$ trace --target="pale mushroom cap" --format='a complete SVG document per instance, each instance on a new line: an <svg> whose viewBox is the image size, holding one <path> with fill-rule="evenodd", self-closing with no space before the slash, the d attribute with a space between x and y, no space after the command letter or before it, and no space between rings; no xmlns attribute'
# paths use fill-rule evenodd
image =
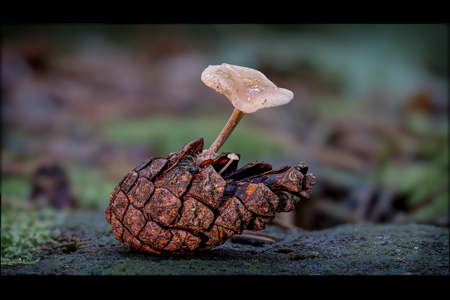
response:
<svg viewBox="0 0 450 300"><path fill-rule="evenodd" d="M227 155L227 159L228 158L231 160L239 160L239 158L236 154L232 153L231 153Z"/></svg>
<svg viewBox="0 0 450 300"><path fill-rule="evenodd" d="M224 63L220 65L211 65L204 70L201 76L202 81L217 92L225 95L232 103L234 107L245 113L252 113L262 108L280 106L289 103L293 98L293 91L278 87L273 83L262 73L254 69Z"/></svg>

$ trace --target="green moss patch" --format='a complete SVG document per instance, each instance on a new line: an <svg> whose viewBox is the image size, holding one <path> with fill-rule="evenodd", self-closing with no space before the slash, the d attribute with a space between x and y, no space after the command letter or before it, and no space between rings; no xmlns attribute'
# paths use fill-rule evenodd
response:
<svg viewBox="0 0 450 300"><path fill-rule="evenodd" d="M34 211L23 210L2 206L1 219L1 265L24 264L33 264L38 261L33 258L33 254L40 249L39 245L46 243L55 243L55 240L61 231L56 227L51 228L49 227L59 225L63 212L57 212L50 208L44 208Z"/></svg>

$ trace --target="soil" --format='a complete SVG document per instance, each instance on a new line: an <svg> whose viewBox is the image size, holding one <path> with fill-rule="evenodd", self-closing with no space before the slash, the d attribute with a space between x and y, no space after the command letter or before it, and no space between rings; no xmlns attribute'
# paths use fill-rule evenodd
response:
<svg viewBox="0 0 450 300"><path fill-rule="evenodd" d="M270 223L262 232L278 236L275 243L247 240L231 239L218 247L191 255L175 256L154 256L144 253L132 251L115 239L110 226L106 221L102 212L88 212L74 211L60 229L62 232L56 245L42 245L41 249L35 253L34 258L39 261L32 265L1 265L1 275L449 275L449 228L429 225L411 224L407 225L347 224L320 231L288 230Z"/></svg>

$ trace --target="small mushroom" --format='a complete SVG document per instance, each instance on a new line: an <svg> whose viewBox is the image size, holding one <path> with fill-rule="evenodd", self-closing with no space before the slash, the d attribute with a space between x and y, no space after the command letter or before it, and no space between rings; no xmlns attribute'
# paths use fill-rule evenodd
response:
<svg viewBox="0 0 450 300"><path fill-rule="evenodd" d="M229 160L224 167L220 170L219 175L225 171L233 161L239 160L239 156L234 153L231 153L227 155L227 158L229 158Z"/></svg>
<svg viewBox="0 0 450 300"><path fill-rule="evenodd" d="M246 113L252 113L262 108L281 106L290 102L293 97L293 92L283 88L279 88L273 83L261 72L250 68L232 65L224 63L220 65L211 65L204 70L201 76L201 80L208 86L220 93L225 95L231 102L235 108L230 118L222 131L211 146L206 152L204 157L209 158L213 157L225 142L244 115Z"/></svg>

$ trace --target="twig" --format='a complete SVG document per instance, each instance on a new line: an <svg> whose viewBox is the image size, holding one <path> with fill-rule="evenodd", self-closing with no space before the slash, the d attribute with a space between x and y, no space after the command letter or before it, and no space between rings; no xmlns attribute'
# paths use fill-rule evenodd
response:
<svg viewBox="0 0 450 300"><path fill-rule="evenodd" d="M260 232L256 232L245 230L243 232L244 234L255 235L262 236L270 238L277 238L277 236L265 233Z"/></svg>
<svg viewBox="0 0 450 300"><path fill-rule="evenodd" d="M244 233L239 235L235 235L231 238L235 239L246 240L255 240L263 242L275 243L276 241L272 239L262 236L260 236L252 234L244 234Z"/></svg>

